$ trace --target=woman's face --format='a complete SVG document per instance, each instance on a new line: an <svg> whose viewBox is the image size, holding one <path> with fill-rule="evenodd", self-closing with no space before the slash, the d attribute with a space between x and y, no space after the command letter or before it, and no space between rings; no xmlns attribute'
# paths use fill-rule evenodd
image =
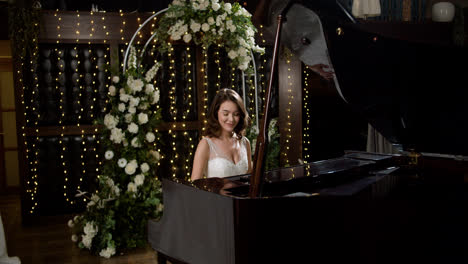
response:
<svg viewBox="0 0 468 264"><path fill-rule="evenodd" d="M222 102L218 111L218 120L220 125L223 132L229 132L229 133L233 132L235 127L236 127L239 122L240 118L240 112L238 107L237 104L229 100Z"/></svg>

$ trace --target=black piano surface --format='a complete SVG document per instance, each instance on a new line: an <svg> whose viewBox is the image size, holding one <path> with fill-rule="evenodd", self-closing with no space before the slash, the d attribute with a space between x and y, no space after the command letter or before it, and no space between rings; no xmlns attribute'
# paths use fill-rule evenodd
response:
<svg viewBox="0 0 468 264"><path fill-rule="evenodd" d="M148 240L156 251L177 261L196 264L253 263L399 263L467 263L466 220L468 169L467 52L466 47L450 47L432 43L418 43L394 38L368 31L361 25L348 21L334 1L318 1L304 1L321 17L330 55L340 87L348 103L368 117L371 124L390 140L424 153L419 157L412 155L389 155L360 152L350 152L339 158L266 172L261 198L248 198L249 175L198 180L193 183L163 178L164 203L165 209L161 221L148 221Z"/></svg>
<svg viewBox="0 0 468 264"><path fill-rule="evenodd" d="M463 174L468 173L468 157L454 156L419 156L418 166L408 166L409 160L405 156L357 152L351 152L342 157L268 172L261 198L248 198L248 175L225 178L213 178L198 180L193 183L164 179L163 183L165 210L161 221L150 221L148 227L149 241L155 250L176 260L186 263L334 263L345 261L355 261L361 263L460 263L464 256L466 236L463 206L466 202L466 187L463 183ZM447 167L456 169L448 171Z"/></svg>

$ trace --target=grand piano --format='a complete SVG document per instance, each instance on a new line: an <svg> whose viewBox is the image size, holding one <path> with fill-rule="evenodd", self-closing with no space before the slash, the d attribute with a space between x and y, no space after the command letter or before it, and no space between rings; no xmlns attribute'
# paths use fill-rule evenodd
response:
<svg viewBox="0 0 468 264"><path fill-rule="evenodd" d="M386 154L347 150L342 157L263 172L259 175L240 175L227 178L210 178L190 182L163 178L164 214L160 221L150 220L148 224L148 239L153 249L157 250L161 262L167 258L173 263L338 263L350 262L361 263L467 263L466 217L468 165L467 92L468 59L466 47L445 46L440 44L411 42L369 30L355 20L338 1L308 1L306 5L290 4L281 15L292 26L288 16L298 15L287 10L301 9L311 11L319 18L329 57L336 74L336 86L342 99L368 117L369 123L390 141L402 144L404 152L397 154ZM307 33L300 38L305 47L310 44ZM253 196L253 187L259 188ZM296 51L303 54L299 46Z"/></svg>

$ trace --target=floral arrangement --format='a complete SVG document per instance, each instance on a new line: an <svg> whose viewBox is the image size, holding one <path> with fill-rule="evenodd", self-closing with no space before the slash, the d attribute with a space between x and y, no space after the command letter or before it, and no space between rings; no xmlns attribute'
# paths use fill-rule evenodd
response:
<svg viewBox="0 0 468 264"><path fill-rule="evenodd" d="M160 21L156 31L157 41L161 46L160 51L164 51L169 49L172 41L182 40L186 43L193 42L206 48L213 44L218 44L224 46L233 67L245 71L249 69L248 67L251 60L250 50L260 53L264 53L264 49L255 44L255 39L254 37L256 30L251 21L251 14L241 6L237 2L233 4L215 0L174 0L170 5Z"/></svg>
<svg viewBox="0 0 468 264"><path fill-rule="evenodd" d="M97 192L89 195L83 191L76 195L88 198L87 208L84 213L69 220L68 224L73 230L72 240L78 243L79 247L87 249L96 254L108 258L115 254L124 250L143 246L147 243L146 232L147 219L152 218L160 218L163 208L161 183L156 177L156 167L160 156L156 150L156 140L155 127L160 123L161 117L160 109L156 110L155 106L159 101L159 92L151 83L160 65L158 62L144 74L142 67L137 68L135 50L132 46L128 64L128 69L122 76L114 76L108 92L110 104L110 110L99 123L103 125L102 137L101 141L106 149Z"/></svg>
<svg viewBox="0 0 468 264"><path fill-rule="evenodd" d="M266 154L265 161L265 170L271 170L279 167L280 155L280 137L278 125L277 118L271 118L268 128L268 141ZM247 133L247 137L251 143L252 149L252 155L254 155L255 151L256 144L256 140L259 133L255 124L248 129Z"/></svg>

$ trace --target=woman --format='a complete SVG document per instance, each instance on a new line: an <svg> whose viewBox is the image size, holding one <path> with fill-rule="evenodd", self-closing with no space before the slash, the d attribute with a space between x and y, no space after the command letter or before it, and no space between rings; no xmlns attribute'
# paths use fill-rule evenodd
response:
<svg viewBox="0 0 468 264"><path fill-rule="evenodd" d="M217 93L212 103L207 116L207 121L205 135L199 143L194 158L191 179L192 181L206 177L225 177L244 174L250 172L252 164L251 159L251 149L249 140L242 135L249 123L250 119L240 96L233 89L221 89Z"/></svg>

